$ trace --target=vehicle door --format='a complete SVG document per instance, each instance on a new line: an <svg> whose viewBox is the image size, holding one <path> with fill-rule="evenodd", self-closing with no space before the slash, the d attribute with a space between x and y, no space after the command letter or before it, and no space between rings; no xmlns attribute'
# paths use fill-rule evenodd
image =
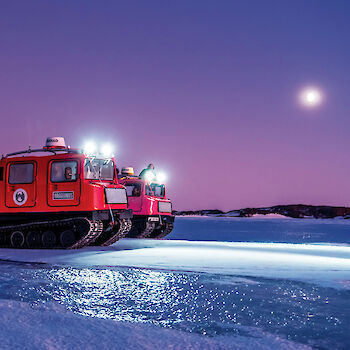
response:
<svg viewBox="0 0 350 350"><path fill-rule="evenodd" d="M80 169L79 160L72 159L74 160L54 160L48 163L48 206L75 206L79 205L80 201L81 190Z"/></svg>
<svg viewBox="0 0 350 350"><path fill-rule="evenodd" d="M124 185L126 189L128 198L128 207L134 211L134 212L138 212L141 211L142 207L142 183L138 182L134 182L136 183L125 183Z"/></svg>
<svg viewBox="0 0 350 350"><path fill-rule="evenodd" d="M15 208L24 207L34 207L36 203L36 190L37 192L36 175L37 167L36 162L9 162L7 169L5 201L7 207Z"/></svg>

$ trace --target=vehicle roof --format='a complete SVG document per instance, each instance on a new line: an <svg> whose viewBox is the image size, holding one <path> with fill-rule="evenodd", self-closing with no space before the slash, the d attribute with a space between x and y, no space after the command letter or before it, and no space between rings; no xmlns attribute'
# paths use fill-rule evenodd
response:
<svg viewBox="0 0 350 350"><path fill-rule="evenodd" d="M30 150L19 152L11 153L7 155L2 157L1 162L6 161L4 162L13 161L20 161L41 160L39 159L45 160L49 160L56 159L60 160L76 158L90 158L80 150L70 149L54 149L50 150L40 149L38 150ZM92 158L104 159L103 155L102 157L95 156Z"/></svg>
<svg viewBox="0 0 350 350"><path fill-rule="evenodd" d="M119 178L120 181L133 182L145 182L145 180L137 176L133 177L132 177L126 176L128 177L123 177Z"/></svg>
<svg viewBox="0 0 350 350"><path fill-rule="evenodd" d="M125 182L136 183L134 182L139 183L147 183L149 182L144 179L139 177L123 177L118 180L120 181ZM153 182L153 181L150 183L154 183L158 185L165 185L157 182Z"/></svg>

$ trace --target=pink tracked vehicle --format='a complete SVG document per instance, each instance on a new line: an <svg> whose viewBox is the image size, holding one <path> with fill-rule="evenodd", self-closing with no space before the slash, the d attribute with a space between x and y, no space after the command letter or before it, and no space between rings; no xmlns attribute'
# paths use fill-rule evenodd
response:
<svg viewBox="0 0 350 350"><path fill-rule="evenodd" d="M133 168L129 167L127 168L123 168L119 181L119 183L125 186L127 192L128 202L128 208L133 210L132 228L126 237L139 238L146 238L161 239L170 233L174 226L174 217L172 214L172 203L166 196L166 192L165 185L155 180L148 180L134 175Z"/></svg>

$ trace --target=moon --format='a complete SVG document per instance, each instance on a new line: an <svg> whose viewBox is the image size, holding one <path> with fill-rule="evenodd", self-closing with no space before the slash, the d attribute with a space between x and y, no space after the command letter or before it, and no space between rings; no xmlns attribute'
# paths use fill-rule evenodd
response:
<svg viewBox="0 0 350 350"><path fill-rule="evenodd" d="M309 108L313 108L318 106L322 103L323 99L323 95L320 89L313 87L307 87L302 90L299 94L299 100L302 105Z"/></svg>

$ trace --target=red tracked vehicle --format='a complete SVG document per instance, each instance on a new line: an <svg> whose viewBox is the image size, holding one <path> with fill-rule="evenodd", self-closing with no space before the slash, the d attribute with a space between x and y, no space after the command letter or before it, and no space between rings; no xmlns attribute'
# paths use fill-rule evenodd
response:
<svg viewBox="0 0 350 350"><path fill-rule="evenodd" d="M174 217L172 214L172 203L166 196L165 185L156 181L148 181L140 177L133 175L133 169L130 167L122 169L122 173L119 182L125 186L128 198L128 207L133 210L132 228L126 237L137 238L148 238L161 239L170 233L174 226Z"/></svg>
<svg viewBox="0 0 350 350"><path fill-rule="evenodd" d="M128 233L131 227L132 212L127 207L127 198L125 188L118 183L114 158L96 155L92 156L84 154L81 150L76 150L65 147L64 138L52 137L47 139L46 145L43 149L31 150L13 153L3 156L0 162L0 247L27 248L80 248L89 244L104 245L110 245Z"/></svg>

